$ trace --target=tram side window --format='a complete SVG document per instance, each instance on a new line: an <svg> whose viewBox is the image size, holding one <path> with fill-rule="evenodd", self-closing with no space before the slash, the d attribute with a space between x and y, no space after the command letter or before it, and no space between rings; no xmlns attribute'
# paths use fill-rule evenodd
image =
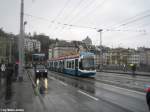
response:
<svg viewBox="0 0 150 112"><path fill-rule="evenodd" d="M53 64L53 60L51 63L51 67L55 66Z"/></svg>
<svg viewBox="0 0 150 112"><path fill-rule="evenodd" d="M69 61L69 68L71 68L71 61Z"/></svg>
<svg viewBox="0 0 150 112"><path fill-rule="evenodd" d="M57 64L58 66L57 62L54 62L55 69L56 67L57 69Z"/></svg>
<svg viewBox="0 0 150 112"><path fill-rule="evenodd" d="M51 62L47 63L50 65L47 66L51 67Z"/></svg>
<svg viewBox="0 0 150 112"><path fill-rule="evenodd" d="M67 60L67 68L69 68L69 62Z"/></svg>
<svg viewBox="0 0 150 112"><path fill-rule="evenodd" d="M61 61L59 61L59 68L61 68L62 64L61 66Z"/></svg>
<svg viewBox="0 0 150 112"><path fill-rule="evenodd" d="M72 60L72 69L74 69L74 60Z"/></svg>
<svg viewBox="0 0 150 112"><path fill-rule="evenodd" d="M53 67L53 62L51 62L50 67Z"/></svg>
<svg viewBox="0 0 150 112"><path fill-rule="evenodd" d="M64 64L65 62L63 61L62 63L63 69L65 65Z"/></svg>

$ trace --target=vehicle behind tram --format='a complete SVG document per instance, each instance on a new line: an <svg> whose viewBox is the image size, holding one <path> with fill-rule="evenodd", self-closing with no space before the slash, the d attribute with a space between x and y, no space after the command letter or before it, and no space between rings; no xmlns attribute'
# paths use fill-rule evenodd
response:
<svg viewBox="0 0 150 112"><path fill-rule="evenodd" d="M48 69L56 72L60 72L66 74L76 76L87 77L94 76L96 73L94 58L96 56L92 53L88 52L80 52L80 54L67 56L55 58L53 58L49 60L48 61Z"/></svg>

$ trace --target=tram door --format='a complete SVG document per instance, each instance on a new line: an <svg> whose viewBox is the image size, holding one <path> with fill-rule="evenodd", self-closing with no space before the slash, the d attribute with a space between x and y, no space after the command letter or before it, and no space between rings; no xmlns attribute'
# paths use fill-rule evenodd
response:
<svg viewBox="0 0 150 112"><path fill-rule="evenodd" d="M79 74L78 73L78 59L75 59L75 75Z"/></svg>

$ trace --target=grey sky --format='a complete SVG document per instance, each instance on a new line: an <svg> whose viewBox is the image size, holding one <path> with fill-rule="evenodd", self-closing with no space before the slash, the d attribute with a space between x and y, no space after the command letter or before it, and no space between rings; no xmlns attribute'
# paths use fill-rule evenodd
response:
<svg viewBox="0 0 150 112"><path fill-rule="evenodd" d="M91 38L94 44L99 44L99 34L96 30L99 29L104 29L102 36L103 40L103 44L110 47L119 47L117 46L126 47L139 47L141 46L150 47L150 15L150 0L25 0L25 13L36 17L32 17L25 14L25 19L28 23L26 26L26 32L33 34L33 32L42 33L48 35L52 38L56 38L68 40L80 40L84 39L87 35ZM19 33L20 5L20 0L0 0L0 25L5 31L10 32L17 34ZM81 26L90 27L91 28L74 27L69 25ZM36 18L41 17L42 19ZM91 29L92 28L98 28L96 29ZM145 30L146 32L142 31Z"/></svg>

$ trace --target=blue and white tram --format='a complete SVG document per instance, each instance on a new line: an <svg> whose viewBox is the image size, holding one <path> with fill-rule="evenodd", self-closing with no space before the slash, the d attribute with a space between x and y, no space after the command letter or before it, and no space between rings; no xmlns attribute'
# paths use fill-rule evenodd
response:
<svg viewBox="0 0 150 112"><path fill-rule="evenodd" d="M56 72L60 72L71 75L85 77L94 76L96 73L94 58L94 54L93 53L85 52L80 52L80 54L76 55L62 57L56 58L52 58L52 59L48 61L48 66L49 70L56 71Z"/></svg>

